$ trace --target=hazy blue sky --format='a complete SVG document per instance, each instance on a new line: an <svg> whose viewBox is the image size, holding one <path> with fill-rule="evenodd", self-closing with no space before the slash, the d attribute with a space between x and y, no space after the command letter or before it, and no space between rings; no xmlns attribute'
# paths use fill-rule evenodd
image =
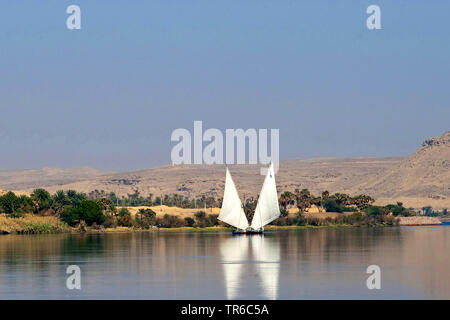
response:
<svg viewBox="0 0 450 320"><path fill-rule="evenodd" d="M141 169L170 162L170 133L177 128L192 128L194 120L203 120L205 128L280 128L280 158L331 156L396 156L412 154L425 138L439 135L450 128L450 1L285 1L281 0L201 1L101 1L97 0L43 1L0 0L0 169L31 168L46 166L68 167L82 165L111 170ZM380 4L382 15L382 30L369 31L366 27L366 7L371 4ZM80 5L82 12L82 29L77 31L66 30L66 7L71 4Z"/></svg>

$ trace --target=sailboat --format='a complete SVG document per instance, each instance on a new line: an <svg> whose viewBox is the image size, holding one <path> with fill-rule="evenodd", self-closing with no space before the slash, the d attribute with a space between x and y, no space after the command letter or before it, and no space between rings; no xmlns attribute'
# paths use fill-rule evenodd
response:
<svg viewBox="0 0 450 320"><path fill-rule="evenodd" d="M250 227L244 211L243 207L236 188L228 168L226 171L225 188L222 206L218 219L238 229L233 230L233 234L262 234L264 231L263 227L279 217L280 213L278 202L273 164L271 163L266 175L260 194L253 218Z"/></svg>

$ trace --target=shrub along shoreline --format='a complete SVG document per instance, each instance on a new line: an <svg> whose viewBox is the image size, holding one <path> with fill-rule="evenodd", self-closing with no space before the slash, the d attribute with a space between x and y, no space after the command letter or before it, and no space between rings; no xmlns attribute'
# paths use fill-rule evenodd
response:
<svg viewBox="0 0 450 320"><path fill-rule="evenodd" d="M164 217L158 219L170 224L156 226L151 224L143 225L138 224L139 217L135 217L135 221L126 215L125 221L129 221L130 225L114 225L110 226L98 225L94 223L88 225L84 220L72 226L56 217L50 216L36 216L31 214L27 214L22 217L10 217L0 213L0 235L5 234L45 234L68 233L109 233L132 232L222 232L234 230L222 223L208 226L204 224L201 226L194 222L194 226L183 225L179 225L182 220L179 216L164 215ZM356 213L349 215L343 215L336 218L305 218L302 214L298 214L296 218L284 217L280 218L272 224L265 227L266 231L275 230L309 229L322 228L363 227L373 227L394 226L399 225L398 221L399 219L392 216L380 217L371 217ZM203 216L204 212L200 211L199 216ZM175 225L169 225L175 221Z"/></svg>
<svg viewBox="0 0 450 320"><path fill-rule="evenodd" d="M46 234L69 233L103 233L138 232L222 232L234 230L233 228L224 226L202 227L154 227L147 229L132 227L125 227L105 228L95 226L91 227L87 226L83 227L79 225L73 228L57 219L39 221L44 217L35 217L31 221L29 217L17 218L4 217L0 216L0 235L5 234ZM325 223L317 224L295 225L269 225L265 227L265 231L276 230L308 229L325 228L365 227L369 227L368 225ZM396 226L399 222L381 223L370 225L370 227Z"/></svg>
<svg viewBox="0 0 450 320"><path fill-rule="evenodd" d="M30 215L26 215L22 217L15 218L9 217L5 215L0 215L0 234L46 234L65 233L73 231L68 225L56 217L43 217Z"/></svg>
<svg viewBox="0 0 450 320"><path fill-rule="evenodd" d="M154 227L146 229L134 227L123 227L107 228L95 226L87 226L82 224L75 227L71 227L63 222L53 217L33 217L27 216L19 218L11 218L0 214L0 235L13 234L31 235L32 234L47 234L70 233L115 233L138 232L202 232L228 232L233 230L233 228L224 226L202 227L170 227L166 228L162 227ZM305 229L330 228L360 227L362 226L347 224L318 224L316 225L269 225L264 228L267 231ZM378 224L373 226L380 226L398 225L395 223L393 224Z"/></svg>

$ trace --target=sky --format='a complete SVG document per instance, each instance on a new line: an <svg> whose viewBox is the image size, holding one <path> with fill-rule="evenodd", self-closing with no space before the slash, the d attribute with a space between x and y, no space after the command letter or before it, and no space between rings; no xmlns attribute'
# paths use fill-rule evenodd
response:
<svg viewBox="0 0 450 320"><path fill-rule="evenodd" d="M121 171L143 169L170 163L171 132L179 127L193 131L193 120L202 120L204 129L255 128L280 129L280 159L317 157L403 156L413 153L425 138L440 135L450 129L450 25L449 21L450 1L350 1L251 0L157 1L44 0L40 1L0 0L0 171L23 168L90 166L99 169ZM66 29L66 8L73 3L81 7L81 30ZM366 7L375 3L381 7L381 30L368 30Z"/></svg>

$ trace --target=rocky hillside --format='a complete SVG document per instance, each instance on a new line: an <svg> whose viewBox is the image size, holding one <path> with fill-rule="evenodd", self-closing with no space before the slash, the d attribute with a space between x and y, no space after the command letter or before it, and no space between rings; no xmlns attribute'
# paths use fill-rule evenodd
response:
<svg viewBox="0 0 450 320"><path fill-rule="evenodd" d="M439 137L426 139L417 151L384 172L378 173L352 188L348 189L354 193L365 193L372 194L380 199L384 199L401 198L408 202L414 202L414 206L419 205L419 202L437 205L439 203L450 203L450 130Z"/></svg>

